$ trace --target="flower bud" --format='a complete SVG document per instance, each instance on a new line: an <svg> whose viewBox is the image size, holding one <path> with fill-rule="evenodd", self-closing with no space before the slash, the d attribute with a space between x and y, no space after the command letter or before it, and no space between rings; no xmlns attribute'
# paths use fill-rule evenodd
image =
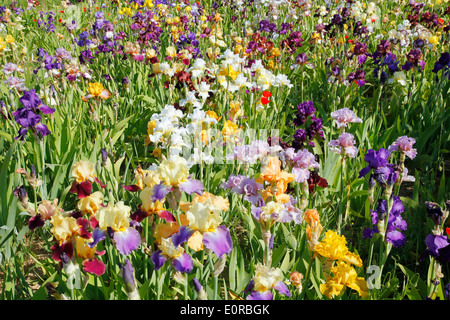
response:
<svg viewBox="0 0 450 320"><path fill-rule="evenodd" d="M198 295L197 298L199 300L206 300L208 299L207 294L200 283L197 278L194 277L193 280L194 288Z"/></svg>
<svg viewBox="0 0 450 320"><path fill-rule="evenodd" d="M134 278L134 270L129 260L125 258L125 264L123 265L119 264L120 270L120 274L123 279L126 291L127 291L128 296L129 300L140 300L139 291L138 293L136 282Z"/></svg>

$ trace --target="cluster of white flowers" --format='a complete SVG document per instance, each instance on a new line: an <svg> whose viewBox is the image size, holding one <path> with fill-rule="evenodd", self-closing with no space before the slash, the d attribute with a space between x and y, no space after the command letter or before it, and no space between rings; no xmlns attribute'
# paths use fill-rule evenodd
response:
<svg viewBox="0 0 450 320"><path fill-rule="evenodd" d="M367 5L362 3L359 1L355 1L352 5L350 10L354 19L357 21L360 21L366 25L369 32L373 33L375 29L379 29L381 26L381 20L380 16L381 12L380 8L373 2L369 2Z"/></svg>
<svg viewBox="0 0 450 320"><path fill-rule="evenodd" d="M201 142L202 136L203 123L217 124L217 120L209 116L205 111L201 109L201 105L193 109L192 113L185 115L181 110L177 110L173 105L166 105L160 113L153 114L150 121L151 132L148 137L150 142L157 146L168 150L168 154L169 158L176 156L180 156L183 152L183 148L187 148L184 151L192 149L193 153L188 161L189 167L203 159L207 158L205 154L201 154L197 144L194 145L194 140L198 138ZM190 121L185 125L182 120L184 117Z"/></svg>
<svg viewBox="0 0 450 320"><path fill-rule="evenodd" d="M183 146L188 146L182 137L186 135L187 131L181 124L181 120L184 116L183 111L175 109L174 105L166 105L160 113L153 114L150 120L152 126L152 130L148 137L150 141L156 145L160 145L164 148L169 149L170 154L179 154Z"/></svg>

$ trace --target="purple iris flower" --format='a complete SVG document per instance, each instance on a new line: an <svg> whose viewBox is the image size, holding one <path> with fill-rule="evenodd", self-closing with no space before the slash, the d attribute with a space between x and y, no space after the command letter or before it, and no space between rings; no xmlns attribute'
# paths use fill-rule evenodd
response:
<svg viewBox="0 0 450 320"><path fill-rule="evenodd" d="M86 64L88 62L92 64L94 62L92 61L94 58L90 50L85 50L80 53L79 60L81 64Z"/></svg>
<svg viewBox="0 0 450 320"><path fill-rule="evenodd" d="M375 170L373 174L373 178L380 184L384 186L387 185L391 186L392 185L396 182L399 176L397 171L392 164L388 164L384 167L381 167Z"/></svg>
<svg viewBox="0 0 450 320"><path fill-rule="evenodd" d="M369 149L366 154L364 160L369 164L359 172L359 178L363 177L364 176L369 173L372 169L377 170L378 168L385 167L387 164L388 159L390 155L390 154L387 149L382 148L377 151L372 149Z"/></svg>
<svg viewBox="0 0 450 320"><path fill-rule="evenodd" d="M443 214L443 212L441 208L437 203L431 202L425 202L425 205L428 217L433 221L436 226L440 226L442 222Z"/></svg>
<svg viewBox="0 0 450 320"><path fill-rule="evenodd" d="M425 241L427 248L422 259L426 256L431 256L435 258L439 263L444 264L450 262L450 242L447 236L430 234L425 238Z"/></svg>
<svg viewBox="0 0 450 320"><path fill-rule="evenodd" d="M32 129L42 137L50 134L50 132L46 125L40 123L42 118L40 113L45 114L52 114L55 110L49 107L43 103L36 93L34 88L29 91L25 91L23 96L18 100L24 105L13 113L16 122L22 127L19 131L19 135L15 139L23 140L28 130Z"/></svg>
<svg viewBox="0 0 450 320"><path fill-rule="evenodd" d="M296 118L294 121L294 125L299 126L303 125L311 115L313 115L316 110L314 106L312 101L305 101L298 105L297 106L297 110L298 110Z"/></svg>
<svg viewBox="0 0 450 320"><path fill-rule="evenodd" d="M226 189L231 189L240 185L240 184L245 177L246 176L240 175L235 175L231 174L228 178L228 180L220 185L221 188Z"/></svg>
<svg viewBox="0 0 450 320"><path fill-rule="evenodd" d="M445 70L442 72L447 75L450 80L450 53L448 52L443 52L438 60L436 61L433 69L432 72L435 73L439 72L441 70Z"/></svg>
<svg viewBox="0 0 450 320"><path fill-rule="evenodd" d="M191 195L196 192L198 195L202 195L204 190L204 186L202 182L200 180L194 179L190 176L187 180L180 183L178 185L179 190L188 194Z"/></svg>
<svg viewBox="0 0 450 320"><path fill-rule="evenodd" d="M221 187L225 189L231 189L233 193L244 195L244 199L250 202L255 205L257 205L261 198L259 191L263 189L263 185L256 182L254 178L249 178L241 175L235 176L230 174L228 182L222 183Z"/></svg>
<svg viewBox="0 0 450 320"><path fill-rule="evenodd" d="M404 212L405 208L403 204L398 196L392 197L393 204L389 214L387 225L386 234L386 241L392 243L394 247L399 247L403 246L406 242L406 237L403 232L407 230L407 225L406 221L402 218L401 214ZM379 199L378 204L376 211L371 211L372 224L374 225L374 229L366 228L363 232L363 237L364 239L372 237L374 233L379 233L378 224L379 220L385 220L387 213L387 204L386 200Z"/></svg>
<svg viewBox="0 0 450 320"><path fill-rule="evenodd" d="M89 35L90 34L86 31L82 31L84 32L80 33L78 38L76 38L77 45L81 47L90 45L92 42L88 39Z"/></svg>

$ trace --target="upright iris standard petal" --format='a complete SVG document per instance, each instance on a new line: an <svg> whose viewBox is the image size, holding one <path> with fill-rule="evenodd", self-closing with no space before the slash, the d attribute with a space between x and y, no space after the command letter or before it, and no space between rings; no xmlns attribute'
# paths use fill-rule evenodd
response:
<svg viewBox="0 0 450 320"><path fill-rule="evenodd" d="M161 183L154 186L153 189L153 193L151 196L151 200L155 202L156 201L162 201L165 197L166 195L172 191L172 187L168 185L165 185L162 181Z"/></svg>
<svg viewBox="0 0 450 320"><path fill-rule="evenodd" d="M128 255L129 254L134 250L138 248L141 242L140 234L139 233L136 229L132 228L129 228L124 231L118 231L114 232L114 238L113 238L116 243L116 247L120 253L124 255Z"/></svg>
<svg viewBox="0 0 450 320"><path fill-rule="evenodd" d="M189 239L193 234L195 230L192 229L185 226L182 226L176 234L172 235L172 241L175 247L179 246L180 245L189 240Z"/></svg>
<svg viewBox="0 0 450 320"><path fill-rule="evenodd" d="M91 248L92 248L98 244L99 242L104 240L107 236L107 231L99 228L95 228L92 233L92 235L93 241L87 245Z"/></svg>
<svg viewBox="0 0 450 320"><path fill-rule="evenodd" d="M231 252L233 245L229 230L229 229L224 226L218 226L214 231L208 232L203 233L203 242L206 247L214 252L217 256L217 257L221 258L223 254L228 254Z"/></svg>

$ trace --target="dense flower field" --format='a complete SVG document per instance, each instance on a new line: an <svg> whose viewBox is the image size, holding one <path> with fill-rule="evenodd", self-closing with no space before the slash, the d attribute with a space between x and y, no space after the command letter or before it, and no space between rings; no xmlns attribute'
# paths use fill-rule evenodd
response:
<svg viewBox="0 0 450 320"><path fill-rule="evenodd" d="M399 1L333 0L318 1L304 0L127 0L8 0L0 5L0 297L4 300L38 299L109 300L443 300L450 299L450 230L447 219L450 208L449 154L450 102L450 4L448 0Z"/></svg>

